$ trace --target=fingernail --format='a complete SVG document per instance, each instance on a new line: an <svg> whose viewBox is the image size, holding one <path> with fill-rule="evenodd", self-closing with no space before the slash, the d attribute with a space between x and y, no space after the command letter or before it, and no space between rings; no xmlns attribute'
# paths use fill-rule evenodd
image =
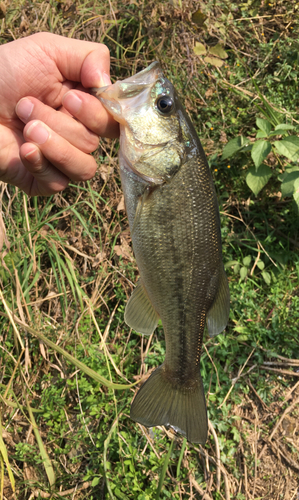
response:
<svg viewBox="0 0 299 500"><path fill-rule="evenodd" d="M34 121L30 126L26 132L26 138L38 144L44 144L47 140L49 136L49 132L47 128L44 125L37 121Z"/></svg>
<svg viewBox="0 0 299 500"><path fill-rule="evenodd" d="M33 103L28 99L27 98L23 98L17 103L16 108L16 113L20 119L26 123L29 119L34 107Z"/></svg>
<svg viewBox="0 0 299 500"><path fill-rule="evenodd" d="M25 157L30 163L36 164L41 163L41 157L40 153L38 149L33 149L33 150L26 154Z"/></svg>
<svg viewBox="0 0 299 500"><path fill-rule="evenodd" d="M111 85L111 83L112 83L108 74L104 73L99 73L98 87L102 87L104 86Z"/></svg>
<svg viewBox="0 0 299 500"><path fill-rule="evenodd" d="M62 103L65 108L71 113L75 115L76 114L80 111L82 104L82 100L75 93L71 92L67 92L64 96L62 100Z"/></svg>

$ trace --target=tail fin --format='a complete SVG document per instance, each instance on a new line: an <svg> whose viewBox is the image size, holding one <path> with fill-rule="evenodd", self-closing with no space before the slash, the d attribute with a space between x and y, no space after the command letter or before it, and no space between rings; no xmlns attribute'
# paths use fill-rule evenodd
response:
<svg viewBox="0 0 299 500"><path fill-rule="evenodd" d="M205 444L207 437L207 418L205 398L201 376L199 372L195 385L193 382L192 387L174 385L168 377L165 377L165 368L162 364L151 375L138 392L133 401L130 415L131 419L140 423L147 427L151 427L160 425L169 426L186 437L189 442Z"/></svg>

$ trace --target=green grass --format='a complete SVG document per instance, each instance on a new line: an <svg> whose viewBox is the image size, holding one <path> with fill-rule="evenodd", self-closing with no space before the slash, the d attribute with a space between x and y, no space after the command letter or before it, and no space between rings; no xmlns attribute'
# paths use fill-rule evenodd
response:
<svg viewBox="0 0 299 500"><path fill-rule="evenodd" d="M224 260L231 290L231 314L226 333L205 341L201 366L211 425L206 447L195 446L161 427L149 430L129 420L129 408L135 389L132 385L164 360L165 346L163 331L160 326L149 340L131 331L123 320L125 304L139 275L128 240L128 225L124 212L118 209L122 194L117 169L117 144L104 139L96 155L99 165L109 164L112 174L105 176L99 171L92 181L70 186L59 196L29 199L11 186L1 188L1 207L7 235L1 250L1 309L0 384L2 440L0 444L0 498L14 498L12 490L15 482L15 498L120 499L139 500L201 498L205 492L213 499L293 498L298 488L298 432L293 424L298 420L298 334L299 306L298 209L291 196L281 198L281 180L275 174L255 197L245 181L252 161L248 152L223 160L222 155L226 142L241 135L253 142L256 137L256 118L265 118L260 110L264 99L283 116L283 121L298 126L298 4L279 0L262 4L254 0L236 3L207 1L201 8L205 24L191 23L191 15L200 7L195 2L88 2L84 3L11 1L4 20L0 20L0 44L40 30L106 43L111 51L113 80L129 76L157 58L176 87L204 145L214 177L221 211ZM207 63L193 52L196 41L212 47L220 42L228 56L221 69ZM264 160L271 170L282 176L286 168L283 157L269 157ZM271 433L288 408L292 409L270 439Z"/></svg>

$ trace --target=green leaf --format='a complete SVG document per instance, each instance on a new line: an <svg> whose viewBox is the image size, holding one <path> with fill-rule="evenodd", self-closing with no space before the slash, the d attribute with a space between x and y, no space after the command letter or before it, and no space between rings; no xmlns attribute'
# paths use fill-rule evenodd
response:
<svg viewBox="0 0 299 500"><path fill-rule="evenodd" d="M268 135L271 131L271 123L267 120L259 118L256 118L256 123L257 127Z"/></svg>
<svg viewBox="0 0 299 500"><path fill-rule="evenodd" d="M194 53L198 56L200 56L205 55L207 51L206 50L205 45L199 42L196 42L195 45L194 49Z"/></svg>
<svg viewBox="0 0 299 500"><path fill-rule="evenodd" d="M91 486L93 487L97 486L100 482L100 477L94 477L92 481Z"/></svg>
<svg viewBox="0 0 299 500"><path fill-rule="evenodd" d="M247 267L243 266L242 268L241 266L240 273L240 279L243 280L244 280L247 275L248 269Z"/></svg>
<svg viewBox="0 0 299 500"><path fill-rule="evenodd" d="M269 137L271 137L279 135L288 135L288 134L287 130L278 128L277 129L272 131L269 133Z"/></svg>
<svg viewBox="0 0 299 500"><path fill-rule="evenodd" d="M119 488L116 487L114 490L114 492L117 498L119 498L121 500L129 500L129 497L120 491Z"/></svg>
<svg viewBox="0 0 299 500"><path fill-rule="evenodd" d="M225 59L229 56L228 55L221 45L218 42L215 46L210 48L209 50L209 54L213 55L220 58L221 59Z"/></svg>
<svg viewBox="0 0 299 500"><path fill-rule="evenodd" d="M224 61L215 57L212 57L206 56L204 59L205 62L210 64L216 67L222 67L224 63Z"/></svg>
<svg viewBox="0 0 299 500"><path fill-rule="evenodd" d="M287 165L286 168L285 172L282 173L277 177L280 182L283 182L286 178L291 172L298 172L299 170L299 166L297 165Z"/></svg>
<svg viewBox="0 0 299 500"><path fill-rule="evenodd" d="M281 185L281 189L282 197L289 197L293 195L295 190L295 183L299 178L299 170L297 170L287 174L284 178Z"/></svg>
<svg viewBox="0 0 299 500"><path fill-rule="evenodd" d="M238 274L240 268L240 264L238 262L233 268L234 274Z"/></svg>
<svg viewBox="0 0 299 500"><path fill-rule="evenodd" d="M262 271L262 273L261 273L263 278L267 285L269 285L271 282L271 275L266 271Z"/></svg>
<svg viewBox="0 0 299 500"><path fill-rule="evenodd" d="M293 125L287 124L280 124L275 126L275 130L291 130L295 128Z"/></svg>
<svg viewBox="0 0 299 500"><path fill-rule="evenodd" d="M298 208L299 211L299 178L295 180L294 185L294 191L293 196Z"/></svg>
<svg viewBox="0 0 299 500"><path fill-rule="evenodd" d="M279 141L275 141L274 144L279 154L286 156L286 157L292 161L295 161L299 159L299 138L296 136L290 136Z"/></svg>
<svg viewBox="0 0 299 500"><path fill-rule="evenodd" d="M237 337L237 341L240 342L246 342L248 339L249 334L247 335L240 335Z"/></svg>
<svg viewBox="0 0 299 500"><path fill-rule="evenodd" d="M263 164L257 170L253 167L251 167L248 171L246 178L246 182L248 186L253 192L256 196L267 183L271 177L272 175L272 171L267 165Z"/></svg>
<svg viewBox="0 0 299 500"><path fill-rule="evenodd" d="M258 139L260 138L264 138L268 136L268 134L261 130L258 130L256 134L256 138Z"/></svg>
<svg viewBox="0 0 299 500"><path fill-rule="evenodd" d="M272 146L270 142L268 141L263 140L259 140L254 143L254 144L251 151L251 156L253 160L256 167L257 168L258 168L271 151Z"/></svg>
<svg viewBox="0 0 299 500"><path fill-rule="evenodd" d="M240 441L240 434L237 428L233 426L232 427L231 431L232 429L233 438L235 441L239 443Z"/></svg>
<svg viewBox="0 0 299 500"><path fill-rule="evenodd" d="M251 258L251 255L244 257L243 260L243 265L247 267L249 267L251 260L252 256Z"/></svg>
<svg viewBox="0 0 299 500"><path fill-rule="evenodd" d="M238 333L249 334L250 332L248 328L244 326L238 325L237 324L234 328L234 332L235 331ZM239 340L239 337L238 338Z"/></svg>
<svg viewBox="0 0 299 500"><path fill-rule="evenodd" d="M265 266L264 262L262 260L258 260L257 265L257 267L261 270L263 270Z"/></svg>
<svg viewBox="0 0 299 500"><path fill-rule="evenodd" d="M227 269L239 263L237 262L239 261L233 260L231 261L229 261L224 264L224 268Z"/></svg>
<svg viewBox="0 0 299 500"><path fill-rule="evenodd" d="M245 137L241 136L239 136L232 139L225 145L222 155L221 160L222 161L232 156L244 146L246 141Z"/></svg>

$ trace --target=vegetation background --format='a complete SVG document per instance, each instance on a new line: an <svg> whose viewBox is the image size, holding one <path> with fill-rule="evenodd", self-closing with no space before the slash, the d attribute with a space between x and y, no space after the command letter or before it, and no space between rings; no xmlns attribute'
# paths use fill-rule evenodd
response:
<svg viewBox="0 0 299 500"><path fill-rule="evenodd" d="M117 141L103 139L96 156L100 168L92 181L68 187L64 192L50 198L29 198L17 189L1 183L0 356L0 497L8 499L158 499L299 499L299 444L298 417L299 402L299 355L298 160L298 127L299 3L295 1L137 0L2 0L0 4L0 44L41 31L107 44L112 54L112 81L131 75L158 59L169 79L174 83L202 141L213 173L221 210L224 259L231 289L231 316L226 332L204 343L201 366L210 418L209 438L205 447L192 445L162 427L149 430L129 420L129 406L136 389L132 385L162 362L166 350L161 327L149 338L143 338L123 324L124 307L138 275L132 251L117 166Z"/></svg>

